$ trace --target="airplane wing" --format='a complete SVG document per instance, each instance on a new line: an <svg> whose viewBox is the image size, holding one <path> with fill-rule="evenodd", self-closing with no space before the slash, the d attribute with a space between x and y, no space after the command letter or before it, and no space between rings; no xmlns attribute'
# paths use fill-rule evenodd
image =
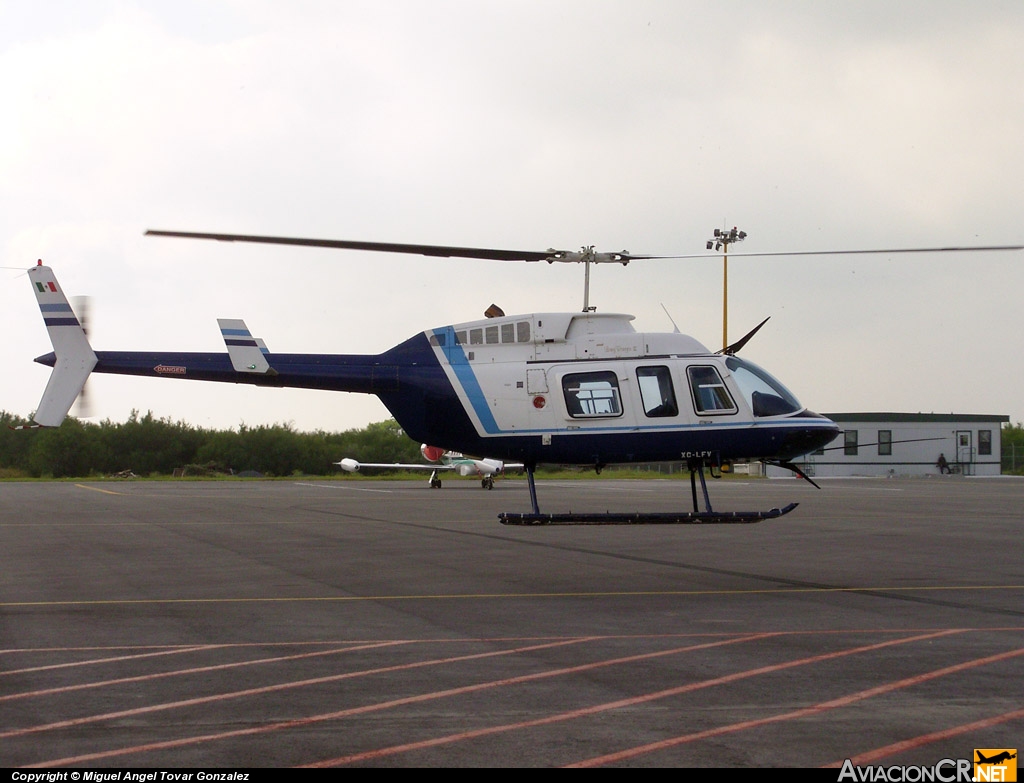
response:
<svg viewBox="0 0 1024 783"><path fill-rule="evenodd" d="M393 463L362 463L350 458L346 458L332 464L338 465L347 472L356 472L363 468L373 468L434 471L438 472L456 470L456 465L436 465Z"/></svg>

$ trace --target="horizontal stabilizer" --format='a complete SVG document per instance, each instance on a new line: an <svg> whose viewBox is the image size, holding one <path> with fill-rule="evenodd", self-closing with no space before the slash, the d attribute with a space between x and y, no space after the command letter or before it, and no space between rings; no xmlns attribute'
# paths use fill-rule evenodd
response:
<svg viewBox="0 0 1024 783"><path fill-rule="evenodd" d="M82 390L87 379L97 362L97 357L89 344L83 328L58 284L51 269L41 264L31 268L28 272L55 354L54 368L34 418L35 423L41 426L54 427L59 426Z"/></svg>
<svg viewBox="0 0 1024 783"><path fill-rule="evenodd" d="M263 340L252 336L244 321L240 319L218 319L218 323L230 357L232 365L236 372L253 374L276 375L276 371L271 368L265 356L267 349Z"/></svg>

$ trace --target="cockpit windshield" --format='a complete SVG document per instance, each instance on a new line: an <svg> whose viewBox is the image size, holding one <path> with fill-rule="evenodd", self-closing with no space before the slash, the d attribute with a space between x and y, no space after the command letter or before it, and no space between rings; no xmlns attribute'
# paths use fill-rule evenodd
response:
<svg viewBox="0 0 1024 783"><path fill-rule="evenodd" d="M751 409L755 417L782 415L799 411L802 407L793 394L786 389L779 381L760 367L734 356L726 358L726 365L732 373L735 381Z"/></svg>

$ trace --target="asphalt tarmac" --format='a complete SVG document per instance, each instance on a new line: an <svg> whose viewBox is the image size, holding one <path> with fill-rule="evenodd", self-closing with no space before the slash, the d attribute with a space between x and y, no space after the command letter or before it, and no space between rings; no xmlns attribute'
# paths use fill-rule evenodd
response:
<svg viewBox="0 0 1024 783"><path fill-rule="evenodd" d="M715 509L752 510L801 503L789 516L752 525L560 527L505 527L497 522L498 512L529 510L525 481L508 479L486 492L473 480L449 480L437 491L422 481L329 481L1 483L0 497L0 765L56 767L469 766L818 766L842 764L931 765L945 758L972 758L974 748L1014 748L1024 743L1024 479L937 478L912 480L823 480L821 492L798 480L724 480L710 483ZM674 511L690 507L688 482L609 481L539 482L541 511Z"/></svg>

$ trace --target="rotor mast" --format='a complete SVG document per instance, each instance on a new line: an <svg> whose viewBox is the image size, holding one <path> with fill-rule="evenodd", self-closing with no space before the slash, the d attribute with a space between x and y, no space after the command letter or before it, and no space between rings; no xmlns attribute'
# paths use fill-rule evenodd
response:
<svg viewBox="0 0 1024 783"><path fill-rule="evenodd" d="M590 264L605 263L620 263L626 267L632 258L647 258L643 256L633 256L626 250L619 252L597 252L592 245L581 247L579 252L549 250L550 255L543 260L550 264L557 262L566 263L583 263L585 268L584 281L583 313L596 311L596 306L589 305L590 275Z"/></svg>

